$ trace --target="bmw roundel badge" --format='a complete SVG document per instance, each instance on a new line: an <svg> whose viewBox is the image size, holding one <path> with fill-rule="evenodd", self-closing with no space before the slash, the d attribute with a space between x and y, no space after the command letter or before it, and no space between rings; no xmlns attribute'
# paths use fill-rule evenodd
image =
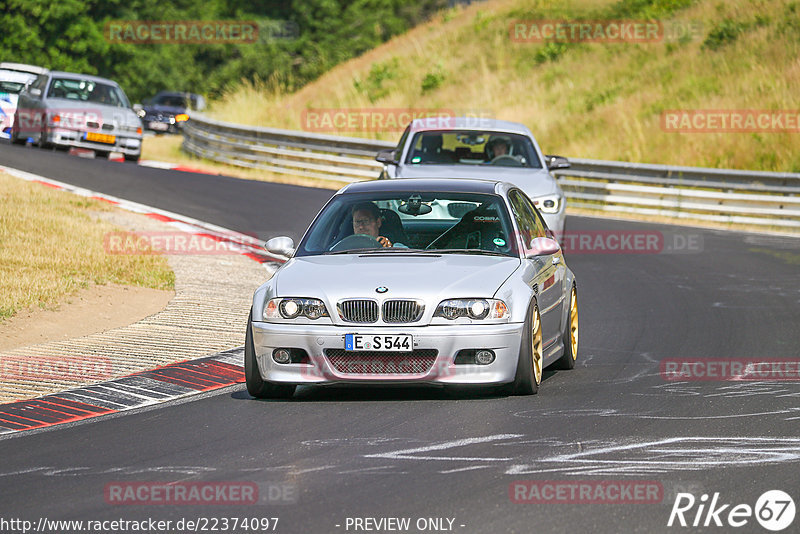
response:
<svg viewBox="0 0 800 534"><path fill-rule="evenodd" d="M388 292L388 288L384 286L381 286L376 288L376 292L382 294Z"/></svg>

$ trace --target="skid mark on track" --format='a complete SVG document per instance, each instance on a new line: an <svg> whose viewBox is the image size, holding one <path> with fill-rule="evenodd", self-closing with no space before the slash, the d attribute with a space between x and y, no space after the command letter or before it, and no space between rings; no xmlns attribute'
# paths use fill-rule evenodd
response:
<svg viewBox="0 0 800 534"><path fill-rule="evenodd" d="M644 393L640 391L632 394L641 396L700 396L704 398L735 398L757 396L768 396L772 398L793 398L800 397L800 382L771 382L738 381L715 386L705 383L676 382L656 385L651 387L653 391Z"/></svg>
<svg viewBox="0 0 800 534"><path fill-rule="evenodd" d="M632 412L626 412L615 409L578 409L541 411L537 410L529 410L514 413L515 417L529 418L548 417L616 417L657 420L684 420L688 421L697 420L734 419L749 417L762 417L774 415L800 415L800 407L789 407L769 411L745 413L727 413L716 415L692 415L688 416L676 415L661 415L652 413ZM784 420L792 420L798 417L784 418Z"/></svg>
<svg viewBox="0 0 800 534"><path fill-rule="evenodd" d="M418 475L422 472L451 475L478 470L486 470L511 476L545 474L572 476L640 476L756 466L779 465L796 470L800 459L800 437L768 437L690 436L645 439L591 440L578 443L513 434L497 434L488 436L430 442L425 447L387 448L385 443L354 447L342 458L328 458L318 465L286 464L262 467L258 469L246 468L168 465L162 466L129 466L106 468L74 466L69 467L41 466L1 473L0 477L30 476L53 477L108 477L111 473L116 477L151 475L170 475L196 479L225 477L252 478L255 472L293 478L329 473L359 477L377 475Z"/></svg>
<svg viewBox="0 0 800 534"><path fill-rule="evenodd" d="M507 461L512 458L502 457L480 456L475 457L453 456L432 456L424 454L430 452L448 450L472 445L524 437L520 434L499 434L490 436L462 439L433 444L421 447L364 455L364 457L369 458L401 459L420 460L453 461L469 461L490 462Z"/></svg>
<svg viewBox="0 0 800 534"><path fill-rule="evenodd" d="M614 443L599 447L592 447L582 452L556 455L539 459L532 463L511 465L505 474L514 475L558 472L567 475L644 475L662 473L785 463L794 463L800 460L800 438L722 437L676 437L651 441Z"/></svg>

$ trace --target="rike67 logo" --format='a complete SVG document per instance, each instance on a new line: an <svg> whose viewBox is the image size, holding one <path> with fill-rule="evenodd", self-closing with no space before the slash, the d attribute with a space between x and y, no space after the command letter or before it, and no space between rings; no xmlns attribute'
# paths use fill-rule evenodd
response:
<svg viewBox="0 0 800 534"><path fill-rule="evenodd" d="M703 494L698 500L692 493L678 493L672 506L667 526L696 527L708 527L712 526L737 528L748 524L754 518L765 529L776 532L784 530L793 523L796 511L794 502L791 496L780 490L770 490L762 494L757 500L753 508L748 504L739 504L735 505L721 502L719 492L715 492L709 502L709 494Z"/></svg>

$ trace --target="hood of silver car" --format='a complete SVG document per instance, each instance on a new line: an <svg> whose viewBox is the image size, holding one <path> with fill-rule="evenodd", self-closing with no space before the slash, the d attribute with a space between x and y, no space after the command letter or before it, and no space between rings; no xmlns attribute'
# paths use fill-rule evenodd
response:
<svg viewBox="0 0 800 534"><path fill-rule="evenodd" d="M389 252L385 254L357 254L310 256L291 259L276 274L276 296L285 296L322 298L331 307L344 298L373 298L380 301L391 298L416 298L425 300L427 306L436 306L442 299L465 297L492 297L501 285L520 265L519 258L492 256L444 254L439 255ZM382 293L376 291L378 287L388 289Z"/></svg>
<svg viewBox="0 0 800 534"><path fill-rule="evenodd" d="M397 170L397 178L460 178L494 180L509 182L520 188L530 197L535 197L555 194L559 191L555 180L546 169L539 169L485 165L431 165L400 165Z"/></svg>

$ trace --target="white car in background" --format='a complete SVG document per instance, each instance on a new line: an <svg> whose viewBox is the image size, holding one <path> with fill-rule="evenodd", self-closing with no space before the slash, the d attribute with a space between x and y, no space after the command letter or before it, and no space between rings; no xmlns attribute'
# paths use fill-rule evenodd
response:
<svg viewBox="0 0 800 534"><path fill-rule="evenodd" d="M38 66L15 63L4 62L0 64L0 138L9 139L14 120L19 94L26 85L36 79L38 75L48 70Z"/></svg>
<svg viewBox="0 0 800 534"><path fill-rule="evenodd" d="M569 167L569 163L564 157L544 155L530 130L523 124L493 119L462 117L431 117L412 121L403 134L396 148L380 152L375 159L384 164L381 179L408 178L460 178L505 181L516 185L532 200L543 216L549 230L560 236L564 232L566 203L564 194L549 171Z"/></svg>

